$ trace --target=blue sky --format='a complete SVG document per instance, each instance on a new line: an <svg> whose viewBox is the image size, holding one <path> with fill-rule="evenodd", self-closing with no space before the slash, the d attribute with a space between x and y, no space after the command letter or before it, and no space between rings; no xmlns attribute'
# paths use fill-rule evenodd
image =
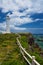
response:
<svg viewBox="0 0 43 65"><path fill-rule="evenodd" d="M34 33L43 34L43 0L0 0L0 32L3 31L7 30L6 29L6 16L9 16L10 18L9 24L11 32L29 32Z"/></svg>

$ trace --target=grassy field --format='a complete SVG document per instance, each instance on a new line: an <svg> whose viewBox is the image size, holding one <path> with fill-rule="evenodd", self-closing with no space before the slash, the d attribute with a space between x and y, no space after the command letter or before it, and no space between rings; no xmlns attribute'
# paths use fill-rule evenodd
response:
<svg viewBox="0 0 43 65"><path fill-rule="evenodd" d="M17 43L16 39L18 35L16 34L0 34L0 65L27 65L26 61L24 60L20 52L20 50L17 44ZM33 44L32 46L34 50L33 52L29 49L29 45L27 41L27 38L28 34L27 36L23 34L23 36L22 34L20 39L19 39L21 43L21 44L26 50L30 55L35 56L36 60L42 65L43 65L43 57L41 56L40 56L39 52L40 54L39 48L35 48ZM31 61L30 58L29 60ZM28 58L28 57L27 56L27 58Z"/></svg>
<svg viewBox="0 0 43 65"><path fill-rule="evenodd" d="M29 49L30 44L28 44L27 40L27 36L25 35L21 35L21 38L19 39L21 43L21 44L25 49L31 56L35 56L36 60L42 65L43 65L43 56L40 55L40 51L38 47L36 49L33 44L32 47L34 50L33 51ZM29 60L31 61L30 58ZM43 51L42 50L42 52L43 52Z"/></svg>
<svg viewBox="0 0 43 65"><path fill-rule="evenodd" d="M0 34L0 65L27 65L27 64L20 53L20 51L17 44L16 43L16 36L18 35L14 34Z"/></svg>

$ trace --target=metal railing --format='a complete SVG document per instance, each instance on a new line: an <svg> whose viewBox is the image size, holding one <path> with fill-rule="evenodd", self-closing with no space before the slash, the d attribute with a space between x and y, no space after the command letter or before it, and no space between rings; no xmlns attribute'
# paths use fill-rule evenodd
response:
<svg viewBox="0 0 43 65"><path fill-rule="evenodd" d="M20 49L20 51L26 61L29 65L41 65L35 60L35 56L32 56L28 53L27 52L22 46L17 36L17 43ZM30 63L30 62L25 55L26 54L32 61L32 63Z"/></svg>

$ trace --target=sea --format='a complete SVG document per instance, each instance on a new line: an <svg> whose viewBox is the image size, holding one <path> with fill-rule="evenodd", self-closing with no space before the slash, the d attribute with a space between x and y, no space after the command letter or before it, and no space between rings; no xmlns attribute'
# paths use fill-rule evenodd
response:
<svg viewBox="0 0 43 65"><path fill-rule="evenodd" d="M43 34L33 34L35 40L35 44L36 42L43 51ZM40 39L41 39L41 40L40 41Z"/></svg>

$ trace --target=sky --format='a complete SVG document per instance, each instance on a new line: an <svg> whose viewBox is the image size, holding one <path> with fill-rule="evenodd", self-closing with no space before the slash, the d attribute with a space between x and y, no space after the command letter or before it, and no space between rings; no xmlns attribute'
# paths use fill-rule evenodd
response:
<svg viewBox="0 0 43 65"><path fill-rule="evenodd" d="M43 34L43 0L0 0L0 32L5 31L6 31L6 16L9 16L10 18L9 23L11 33L12 32L28 32L38 34Z"/></svg>

